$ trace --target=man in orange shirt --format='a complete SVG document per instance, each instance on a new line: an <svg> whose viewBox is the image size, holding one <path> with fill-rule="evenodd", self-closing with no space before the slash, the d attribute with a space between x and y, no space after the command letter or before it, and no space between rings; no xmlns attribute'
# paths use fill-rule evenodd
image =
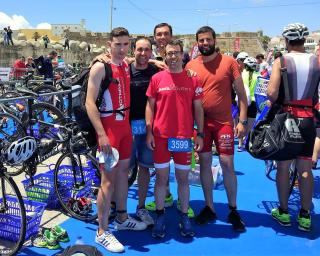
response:
<svg viewBox="0 0 320 256"><path fill-rule="evenodd" d="M196 222L200 224L205 224L211 220L216 220L216 214L214 209L212 192L213 186L213 178L211 169L212 157L212 143L215 142L223 174L230 212L228 216L228 222L231 223L235 231L241 232L245 231L245 226L236 208L237 180L234 169L234 132L237 137L244 137L247 123L247 99L243 83L237 62L231 57L219 54L215 50L216 36L214 31L211 27L205 26L199 29L196 34L196 38L199 50L201 55L188 63L186 68L195 71L202 82L203 88L204 128L204 147L202 151L199 155L200 161L200 172L203 190L206 203L205 207L196 218ZM239 122L234 131L233 126L231 109L231 99L232 83L239 98L240 110Z"/></svg>

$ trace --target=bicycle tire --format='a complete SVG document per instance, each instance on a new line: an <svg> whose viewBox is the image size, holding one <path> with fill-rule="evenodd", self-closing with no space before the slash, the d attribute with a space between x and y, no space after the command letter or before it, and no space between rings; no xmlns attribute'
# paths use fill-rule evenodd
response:
<svg viewBox="0 0 320 256"><path fill-rule="evenodd" d="M23 126L18 117L8 113L0 113L0 139L6 142L7 143L11 143L17 140L26 136L26 132ZM26 166L23 164L14 164L4 163L4 165L7 169L7 173L11 176L16 176L20 174L25 170Z"/></svg>
<svg viewBox="0 0 320 256"><path fill-rule="evenodd" d="M48 96L44 96L43 95L44 99L42 99L41 96L37 99L41 102L45 101L43 102L49 103L56 107L60 110L62 111L64 110L63 101L63 97L60 93L59 95ZM42 93L59 92L59 90L55 87L51 85L47 85L43 84L34 88L33 91L39 94Z"/></svg>
<svg viewBox="0 0 320 256"><path fill-rule="evenodd" d="M58 108L48 103L40 102L32 105L32 118L38 121L44 121L53 124L64 125L66 124L66 120L64 115ZM59 131L59 136L56 132L57 130L55 127L46 125L42 123L38 123L33 126L34 134L37 139L44 138L51 138L55 139L60 140L60 136L63 136L62 131ZM38 130L38 133L34 132Z"/></svg>
<svg viewBox="0 0 320 256"><path fill-rule="evenodd" d="M10 205L7 205L7 207L2 207L2 203L4 200L4 198L9 199L13 202L15 203L13 211L15 213L14 218L14 232L16 232L18 228L18 221L20 217L20 221L21 219L19 234L15 233L14 238L12 237L11 239L17 239L17 241L11 241L11 243L9 239L4 239L0 238L0 251L1 255L9 256L14 255L19 251L23 244L25 240L26 230L26 211L22 197L18 188L12 177L3 172L0 177L0 194L1 208L4 210L0 212L0 218L1 230L0 234L5 235L5 230L7 226L11 226L11 229L7 231L9 234L12 234L12 226L10 222L5 222L7 214L12 214L10 211ZM10 185L12 189L15 194L16 198L14 200L12 195L8 196L3 185L6 181ZM12 248L8 248L10 244L12 244ZM2 212L6 210L8 212Z"/></svg>
<svg viewBox="0 0 320 256"><path fill-rule="evenodd" d="M90 222L96 220L98 215L96 203L98 191L100 184L100 175L96 159L88 153L76 153L66 152L60 156L55 166L54 175L54 184L58 199L64 211L68 214L77 219ZM90 201L91 212L79 212L77 208L75 211L75 206L78 207L77 201L84 197Z"/></svg>

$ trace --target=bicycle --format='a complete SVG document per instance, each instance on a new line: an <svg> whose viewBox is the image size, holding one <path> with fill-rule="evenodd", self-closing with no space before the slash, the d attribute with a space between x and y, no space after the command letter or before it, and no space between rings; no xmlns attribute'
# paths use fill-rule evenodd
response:
<svg viewBox="0 0 320 256"><path fill-rule="evenodd" d="M3 140L0 140L0 224L0 251L1 255L13 255L17 253L22 246L25 240L26 232L27 218L26 209L20 192L13 178L7 173L7 169L3 163L6 162L11 162L15 163L22 162L30 158L34 153L36 146L35 140L31 137L25 137L11 143L7 143ZM18 150L22 148L24 150Z"/></svg>

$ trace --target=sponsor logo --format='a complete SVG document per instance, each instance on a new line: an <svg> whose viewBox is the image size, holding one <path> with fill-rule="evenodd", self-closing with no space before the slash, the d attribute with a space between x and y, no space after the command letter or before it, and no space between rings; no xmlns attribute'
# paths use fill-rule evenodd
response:
<svg viewBox="0 0 320 256"><path fill-rule="evenodd" d="M231 135L229 134L224 134L220 136L220 139L224 140L232 138L231 137Z"/></svg>
<svg viewBox="0 0 320 256"><path fill-rule="evenodd" d="M198 95L202 94L203 90L202 87L197 87L195 90L195 91L196 96L200 96Z"/></svg>

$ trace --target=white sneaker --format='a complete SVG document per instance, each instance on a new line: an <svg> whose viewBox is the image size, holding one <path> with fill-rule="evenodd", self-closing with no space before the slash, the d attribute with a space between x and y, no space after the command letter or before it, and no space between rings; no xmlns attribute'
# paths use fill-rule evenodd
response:
<svg viewBox="0 0 320 256"><path fill-rule="evenodd" d="M124 252L125 248L124 247L116 238L111 232L107 231L106 231L101 235L98 234L98 230L95 238L95 242L100 245L102 246L109 251L119 253Z"/></svg>
<svg viewBox="0 0 320 256"><path fill-rule="evenodd" d="M120 223L117 219L116 217L115 222L115 229L120 230L132 230L139 231L144 230L147 228L147 224L141 221L139 221L129 216L128 217L124 222Z"/></svg>
<svg viewBox="0 0 320 256"><path fill-rule="evenodd" d="M151 217L147 209L141 208L143 209L137 209L136 213L137 217L141 219L141 221L145 223L147 226L152 225L154 225L154 221L152 217Z"/></svg>

